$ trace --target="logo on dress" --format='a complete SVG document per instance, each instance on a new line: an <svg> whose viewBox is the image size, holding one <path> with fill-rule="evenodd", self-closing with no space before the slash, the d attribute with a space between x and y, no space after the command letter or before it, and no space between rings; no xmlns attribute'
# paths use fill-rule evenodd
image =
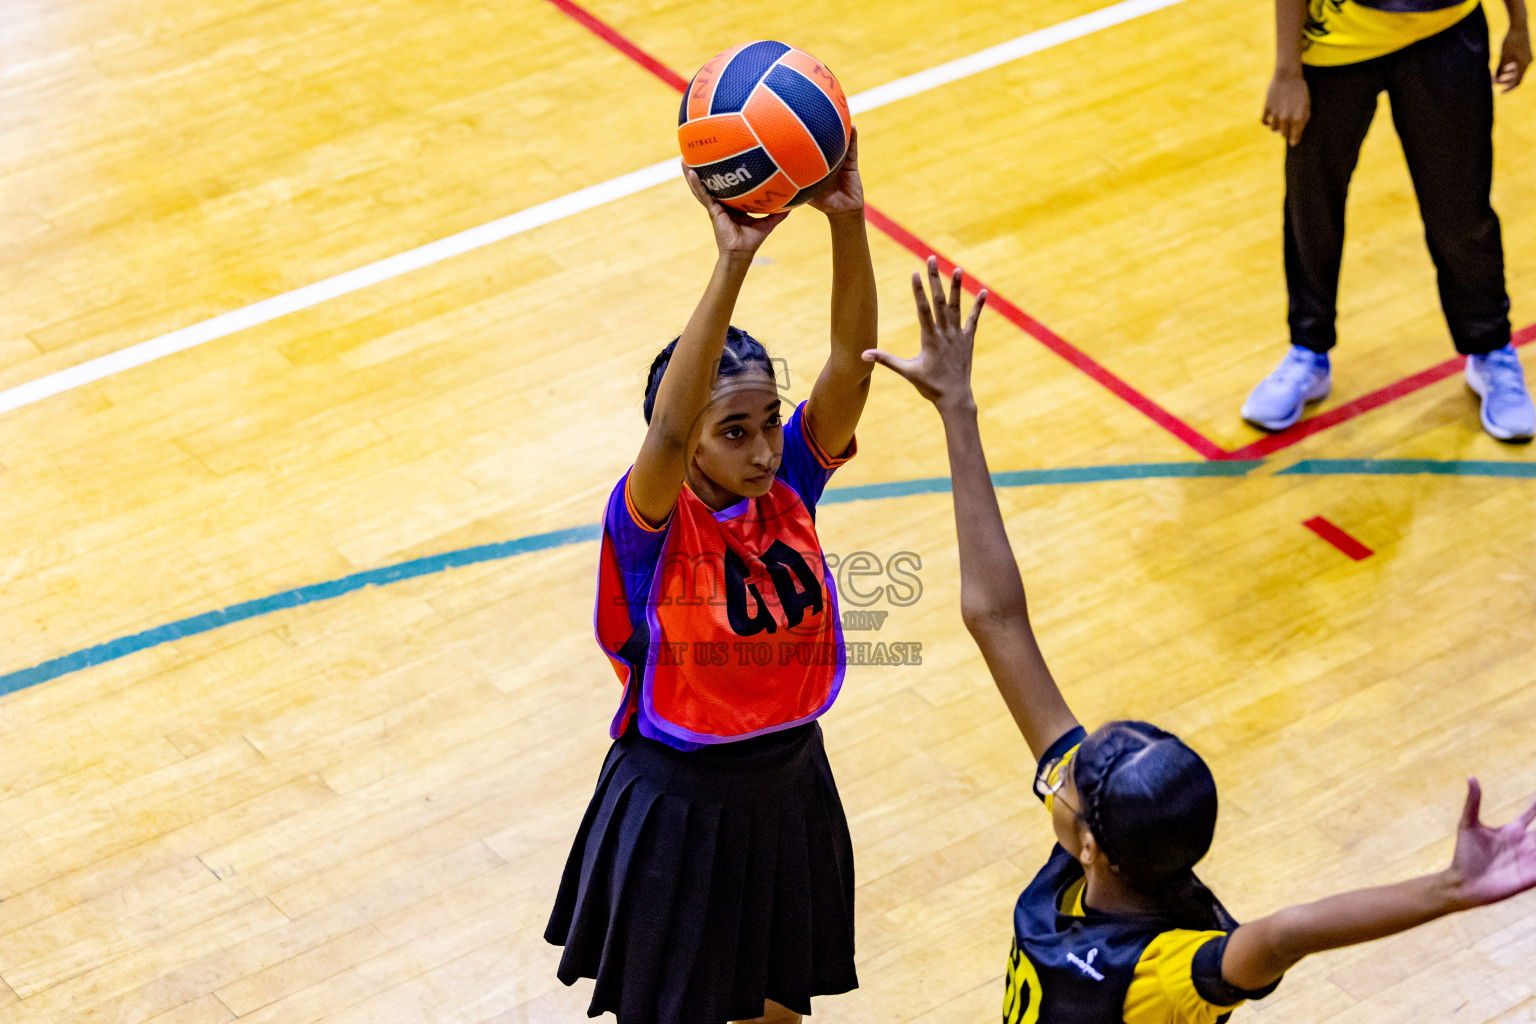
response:
<svg viewBox="0 0 1536 1024"><path fill-rule="evenodd" d="M1084 974L1096 981L1104 981L1104 975L1091 966L1098 953L1097 947L1087 953L1086 959L1080 958L1074 953L1068 953L1066 959L1081 970Z"/></svg>

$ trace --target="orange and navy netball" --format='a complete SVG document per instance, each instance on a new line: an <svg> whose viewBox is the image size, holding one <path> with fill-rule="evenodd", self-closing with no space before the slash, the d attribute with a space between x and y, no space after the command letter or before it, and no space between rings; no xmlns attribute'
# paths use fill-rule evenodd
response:
<svg viewBox="0 0 1536 1024"><path fill-rule="evenodd" d="M838 168L847 150L852 128L846 95L831 72L812 55L778 41L760 41L735 46L712 57L692 78L681 102L678 136L684 163L695 170L711 195L725 205L753 214L768 214L803 203L815 194L817 186Z"/></svg>

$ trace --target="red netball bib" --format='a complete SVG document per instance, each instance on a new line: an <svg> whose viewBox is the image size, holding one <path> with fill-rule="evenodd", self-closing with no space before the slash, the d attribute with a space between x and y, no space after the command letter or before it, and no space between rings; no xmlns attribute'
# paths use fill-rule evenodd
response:
<svg viewBox="0 0 1536 1024"><path fill-rule="evenodd" d="M650 635L639 705L643 722L673 737L699 743L741 739L810 721L831 706L841 684L845 660L833 577L826 567L811 515L794 491L778 480L768 494L715 514L687 488L681 495L646 611Z"/></svg>
<svg viewBox="0 0 1536 1024"><path fill-rule="evenodd" d="M650 527L629 502L626 477L611 495L606 515L594 625L598 639L625 688L625 696L610 731L617 738L635 716L642 734L682 749L749 738L808 722L828 710L840 689L845 663L834 576L825 564L811 511L831 473L853 455L853 444L840 458L827 457L804 427L801 407L785 427L783 462L770 492L715 513L686 486L664 526Z"/></svg>

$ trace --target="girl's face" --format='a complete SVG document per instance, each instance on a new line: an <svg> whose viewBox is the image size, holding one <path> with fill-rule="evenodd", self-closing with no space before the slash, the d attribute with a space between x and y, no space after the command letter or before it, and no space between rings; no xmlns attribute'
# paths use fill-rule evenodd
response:
<svg viewBox="0 0 1536 1024"><path fill-rule="evenodd" d="M1052 824L1058 841L1070 854L1081 859L1086 825L1080 817L1081 799L1073 777L1074 758L1067 758L1056 770L1061 774L1062 786L1055 794L1052 801Z"/></svg>
<svg viewBox="0 0 1536 1024"><path fill-rule="evenodd" d="M717 384L711 403L705 410L691 464L690 483L705 501L720 509L743 497L759 497L767 494L772 487L782 455L781 403L773 378L765 372L728 378Z"/></svg>

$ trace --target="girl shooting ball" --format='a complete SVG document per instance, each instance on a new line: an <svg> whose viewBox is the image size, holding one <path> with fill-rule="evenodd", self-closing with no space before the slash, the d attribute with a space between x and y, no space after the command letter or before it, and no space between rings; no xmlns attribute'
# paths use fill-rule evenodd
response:
<svg viewBox="0 0 1536 1024"><path fill-rule="evenodd" d="M934 259L927 268L931 305L917 274L913 276L922 348L913 360L874 350L864 354L906 378L939 412L947 439L959 549L962 617L1038 765L1035 788L1050 813L1058 844L1017 901L1003 1015L1005 1023L1090 1024L1220 1021L1243 1000L1267 996L1290 967L1307 955L1395 934L1453 912L1500 901L1536 886L1536 803L1512 823L1496 828L1479 822L1479 784L1471 779L1451 865L1443 871L1391 885L1347 892L1238 925L1192 871L1211 843L1217 814L1216 784L1203 760L1175 736L1141 721L1110 722L1089 734L1072 714L1044 661L1029 620L1023 584L1005 531L980 439L970 379L974 335L986 292L961 322L961 272L957 268L947 297Z"/></svg>
<svg viewBox="0 0 1536 1024"><path fill-rule="evenodd" d="M612 492L605 514L595 626L597 637L625 687L611 746L567 864L545 938L565 948L557 976L568 985L578 977L596 978L590 1016L611 1010L622 1024L716 1024L733 1019L786 1024L809 1012L811 997L853 989L853 868L849 834L816 719L832 705L842 681L844 658L833 578L825 565L814 523L815 506L832 472L850 458L873 367L860 356L876 342L876 293L865 228L855 137L831 187L809 204L829 218L833 256L831 352L809 398L785 420L772 366L763 345L729 321L755 252L787 214L755 219L713 201L691 169L687 183L711 217L718 255L707 289L682 333L654 358L646 384L643 408L649 429L634 463ZM832 657L778 658L781 642L789 638ZM766 646L775 654L766 664L751 655Z"/></svg>

